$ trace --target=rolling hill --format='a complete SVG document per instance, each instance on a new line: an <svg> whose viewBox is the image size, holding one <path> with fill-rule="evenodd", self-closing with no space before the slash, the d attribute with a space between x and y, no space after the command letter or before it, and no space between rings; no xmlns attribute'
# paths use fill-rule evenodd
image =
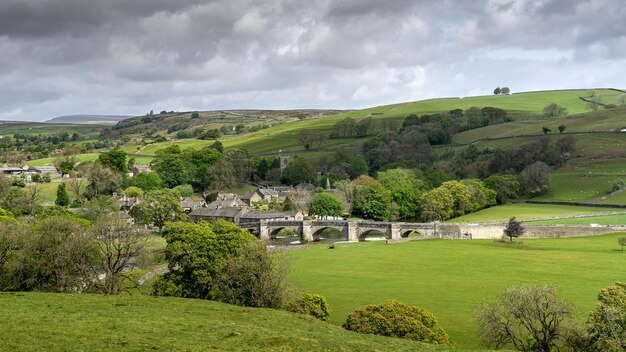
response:
<svg viewBox="0 0 626 352"><path fill-rule="evenodd" d="M47 123L62 123L73 124L112 125L124 120L128 119L132 117L131 115L65 115L50 119L45 121Z"/></svg>

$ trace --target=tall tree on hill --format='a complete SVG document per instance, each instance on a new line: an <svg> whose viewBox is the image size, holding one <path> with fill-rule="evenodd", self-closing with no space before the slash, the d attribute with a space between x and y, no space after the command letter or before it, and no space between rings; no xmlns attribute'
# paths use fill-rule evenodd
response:
<svg viewBox="0 0 626 352"><path fill-rule="evenodd" d="M498 87L496 88L495 88L493 93L495 94L493 95L497 95L501 94L501 89L502 88Z"/></svg>
<svg viewBox="0 0 626 352"><path fill-rule="evenodd" d="M99 156L97 161L103 165L117 172L124 174L128 171L126 159L127 153L121 150L114 150L109 152L101 153Z"/></svg>
<svg viewBox="0 0 626 352"><path fill-rule="evenodd" d="M317 179L317 175L313 167L306 159L300 158L293 158L290 162L285 169L283 174L284 182L290 185L295 185L306 182L310 183L314 183Z"/></svg>

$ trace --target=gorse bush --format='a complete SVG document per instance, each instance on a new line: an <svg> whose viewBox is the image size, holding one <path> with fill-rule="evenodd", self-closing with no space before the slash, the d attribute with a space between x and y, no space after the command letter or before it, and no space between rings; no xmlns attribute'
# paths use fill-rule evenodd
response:
<svg viewBox="0 0 626 352"><path fill-rule="evenodd" d="M290 302L285 306L285 310L301 314L312 316L323 321L327 320L330 314L329 304L323 295L306 293L299 296Z"/></svg>
<svg viewBox="0 0 626 352"><path fill-rule="evenodd" d="M450 345L447 333L439 326L437 320L433 314L422 308L414 306L407 305L394 300L389 300L379 304L363 306L348 315L347 320L342 326L348 330L361 333L404 338L422 342L441 345Z"/></svg>

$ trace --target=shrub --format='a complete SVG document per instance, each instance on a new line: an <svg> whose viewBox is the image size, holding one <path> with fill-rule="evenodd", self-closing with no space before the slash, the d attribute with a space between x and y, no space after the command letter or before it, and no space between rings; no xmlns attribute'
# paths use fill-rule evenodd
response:
<svg viewBox="0 0 626 352"><path fill-rule="evenodd" d="M290 302L286 305L285 309L292 312L312 316L323 321L327 320L330 314L328 303L324 296L317 294L311 294L307 293L301 295Z"/></svg>
<svg viewBox="0 0 626 352"><path fill-rule="evenodd" d="M588 319L588 332L590 339L589 341L593 350L604 351L624 351L626 348L626 282L618 282L613 285L601 290L598 296L598 303Z"/></svg>
<svg viewBox="0 0 626 352"><path fill-rule="evenodd" d="M404 338L434 344L449 345L448 335L438 324L437 320L433 314L422 308L403 304L394 300L389 300L376 305L369 305L361 307L348 315L347 320L343 327L348 330L361 333Z"/></svg>

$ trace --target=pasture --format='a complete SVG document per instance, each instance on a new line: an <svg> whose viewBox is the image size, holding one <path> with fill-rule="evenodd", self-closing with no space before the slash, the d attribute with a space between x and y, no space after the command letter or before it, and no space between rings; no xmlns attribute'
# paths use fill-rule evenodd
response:
<svg viewBox="0 0 626 352"><path fill-rule="evenodd" d="M390 351L428 351L436 349L428 345L401 339L351 333L331 324L279 310L244 308L210 301L164 297L158 298L139 295L127 295L113 296L78 294L28 293L0 293L0 344L2 350L57 351L79 350L90 351L142 351L151 350L174 351L346 351L374 350L383 352Z"/></svg>
<svg viewBox="0 0 626 352"><path fill-rule="evenodd" d="M611 211L617 211L613 208L592 207L578 206L542 204L513 203L484 209L480 211L448 220L448 222L461 223L481 222L492 221L506 221L513 217L523 220L523 219L536 218L555 216L562 216L593 213Z"/></svg>
<svg viewBox="0 0 626 352"><path fill-rule="evenodd" d="M340 325L349 313L359 306L392 299L426 308L435 314L457 348L470 349L479 347L473 314L482 301L493 299L500 290L509 285L544 283L556 286L563 297L578 308L578 320L582 322L593 307L599 290L625 278L620 270L626 262L626 253L618 250L617 239L621 234L565 239L543 239L523 240L522 244L510 244L485 240L459 241L429 240L387 245L382 241L348 244L337 244L332 251L325 244L313 245L309 249L290 251L293 280L301 290L325 295L332 310L331 321Z"/></svg>

